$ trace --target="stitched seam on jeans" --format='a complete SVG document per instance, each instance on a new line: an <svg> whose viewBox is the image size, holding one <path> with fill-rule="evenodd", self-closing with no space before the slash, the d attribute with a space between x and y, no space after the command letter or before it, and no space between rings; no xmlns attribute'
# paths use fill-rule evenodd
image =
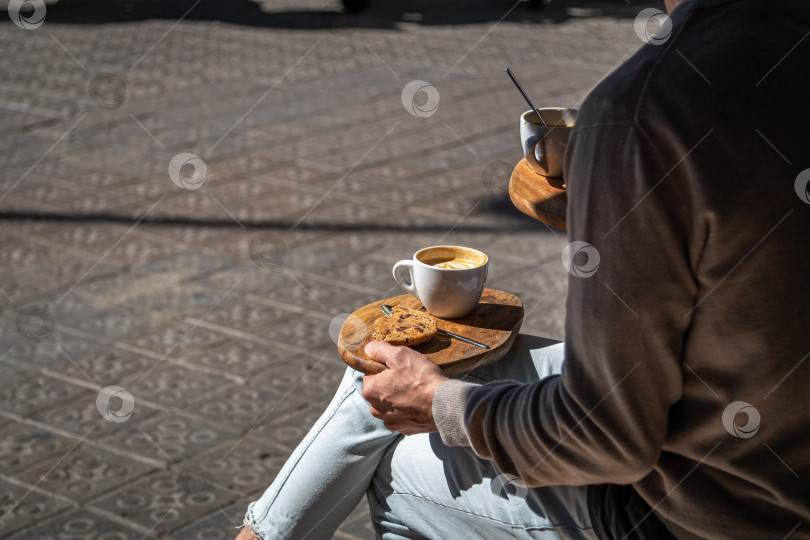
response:
<svg viewBox="0 0 810 540"><path fill-rule="evenodd" d="M295 462L290 469L290 471L287 476L279 487L267 506L261 517L257 521L257 522L265 520L270 511L270 507L274 504L277 499L280 492L286 484L286 481L295 469L302 458L312 443L331 420L344 401L356 390L353 386L344 393L339 402L335 404L327 418L322 423L317 430L309 440L306 446L303 448Z"/></svg>
<svg viewBox="0 0 810 540"><path fill-rule="evenodd" d="M548 526L516 524L507 522L488 516L478 514L465 510L442 504L420 496L409 493L399 492L392 492L385 496L386 497L393 495L411 497L431 504L442 508L473 516L491 521L515 528L521 528L525 530L545 530L574 529L580 531L588 531L593 529L590 527L581 527L577 525L553 525Z"/></svg>

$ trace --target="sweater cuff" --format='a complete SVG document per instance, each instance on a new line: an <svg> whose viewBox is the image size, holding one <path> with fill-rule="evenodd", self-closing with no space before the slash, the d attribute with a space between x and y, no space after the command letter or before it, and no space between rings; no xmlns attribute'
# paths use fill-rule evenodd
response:
<svg viewBox="0 0 810 540"><path fill-rule="evenodd" d="M473 389L480 385L453 379L441 383L434 393L432 409L435 423L444 444L448 446L470 446L471 444L464 425L464 415L469 395Z"/></svg>

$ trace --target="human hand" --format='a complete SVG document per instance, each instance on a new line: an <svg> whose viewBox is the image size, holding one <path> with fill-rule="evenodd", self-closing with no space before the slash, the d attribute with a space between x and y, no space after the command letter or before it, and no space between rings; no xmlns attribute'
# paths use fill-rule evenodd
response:
<svg viewBox="0 0 810 540"><path fill-rule="evenodd" d="M433 432L437 431L432 412L433 395L440 384L448 379L439 368L425 356L407 347L394 346L382 341L372 341L366 345L365 352L372 359L386 365L387 369L378 374L365 376L363 383L363 396L370 404L370 411L373 416L382 420L388 429L408 435Z"/></svg>

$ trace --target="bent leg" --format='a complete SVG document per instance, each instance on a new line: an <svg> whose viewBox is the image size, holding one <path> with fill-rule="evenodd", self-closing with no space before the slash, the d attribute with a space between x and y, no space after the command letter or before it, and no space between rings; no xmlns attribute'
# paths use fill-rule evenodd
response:
<svg viewBox="0 0 810 540"><path fill-rule="evenodd" d="M363 374L348 367L335 396L325 411L291 455L273 482L259 499L249 505L245 518L245 525L261 539L330 539L337 528L356 506L366 491L375 469L389 446L402 436L387 429L381 421L371 416L368 404L362 396Z"/></svg>
<svg viewBox="0 0 810 540"><path fill-rule="evenodd" d="M443 444L439 434L407 436L389 448L377 469L368 493L368 498L378 535L384 539L415 538L448 538L456 534L464 538L496 539L503 538L551 538L594 539L587 504L587 487L562 486L527 489L519 479L500 473L493 462L479 458L469 447L448 447ZM478 369L459 378L475 382L508 379L524 382L532 382L560 372L564 358L564 344L532 336L520 335L508 356L495 364Z"/></svg>
<svg viewBox="0 0 810 540"><path fill-rule="evenodd" d="M482 383L490 382L496 380L511 380L527 383L531 383L552 375L560 374L565 356L564 342L554 340L542 337L523 334L519 334L512 347L505 357L493 364L478 368L468 373L458 376L459 379Z"/></svg>
<svg viewBox="0 0 810 540"><path fill-rule="evenodd" d="M330 538L338 526L354 508L369 487L373 475L391 467L392 452L386 451L404 437L388 430L381 421L371 416L368 404L362 396L362 374L348 368L335 396L323 414L295 450L273 482L259 499L249 505L244 524L262 539L307 538ZM562 344L541 338L521 335L506 358L492 365L481 368L458 378L481 382L500 379L510 379L529 382L560 371L563 357ZM478 460L476 467L490 466L488 461L479 460L469 448L452 450L466 453L460 456L444 455L449 468L431 472L430 478L447 483L455 477L459 486L465 483L463 474L471 457ZM486 473L489 482L498 476L491 471L481 472L481 483ZM407 447L421 435L405 439L409 444L401 451L407 453ZM396 470L407 474L409 467L400 465ZM441 444L437 434L432 436L445 451L451 450ZM576 506L573 502L560 501L563 507ZM389 526L394 527L393 514L388 516ZM481 506L486 507L491 503L483 501ZM375 496L372 511L377 506ZM389 486L393 481L393 475L388 481Z"/></svg>
<svg viewBox="0 0 810 540"><path fill-rule="evenodd" d="M465 539L495 540L503 538L536 539L595 539L588 512L587 487L559 486L527 489L518 479L501 473L492 462L479 458L467 447L445 447L437 434L409 436L390 447L377 470L368 493L368 498L377 534L385 540L405 538L416 539L451 538L455 535Z"/></svg>

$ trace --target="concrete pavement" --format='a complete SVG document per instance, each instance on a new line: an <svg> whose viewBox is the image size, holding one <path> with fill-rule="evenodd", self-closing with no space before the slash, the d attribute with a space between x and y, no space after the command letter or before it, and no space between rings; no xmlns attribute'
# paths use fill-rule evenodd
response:
<svg viewBox="0 0 810 540"><path fill-rule="evenodd" d="M519 294L526 305L524 331L562 339L567 275L560 261L565 235L521 216L510 205L505 190L509 172L520 157L517 116L527 108L502 71L510 65L540 106L576 106L597 81L641 45L632 25L639 8L623 3L553 3L541 12L510 2L375 2L366 14L343 15L337 2L93 1L64 0L49 6L42 26L24 29L0 12L0 140L0 379L0 538L163 538L230 539L247 505L263 491L330 398L345 368L327 329L341 314L395 292L390 267L420 247L441 242L475 246L491 256L490 285ZM335 534L341 539L373 538L364 501Z"/></svg>

